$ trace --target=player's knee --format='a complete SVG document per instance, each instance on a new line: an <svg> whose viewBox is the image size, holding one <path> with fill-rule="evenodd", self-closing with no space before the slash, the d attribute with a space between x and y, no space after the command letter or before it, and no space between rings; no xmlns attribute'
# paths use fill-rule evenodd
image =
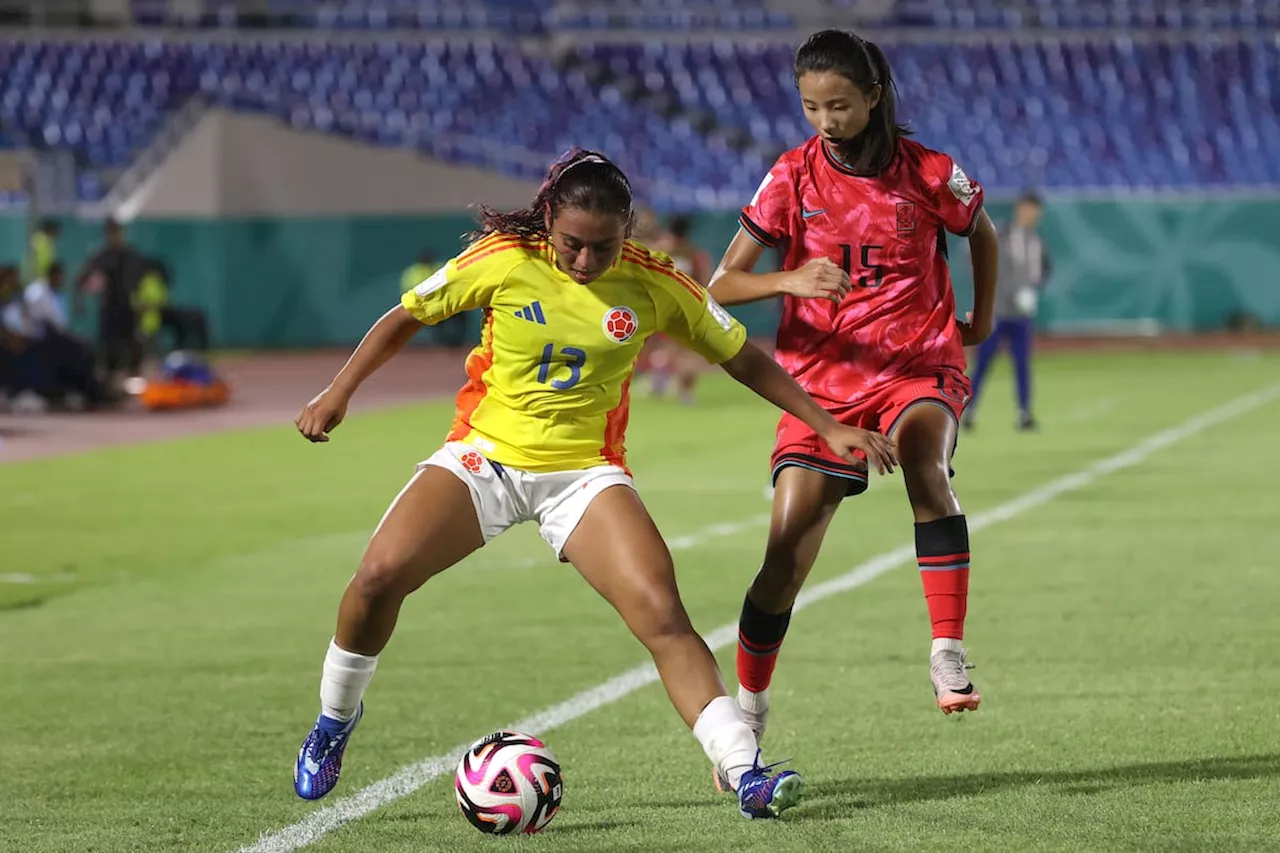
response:
<svg viewBox="0 0 1280 853"><path fill-rule="evenodd" d="M776 598L791 600L797 595L810 569L810 563L804 558L798 542L785 541L771 542L766 551L764 560L753 585L755 591L771 601Z"/></svg>
<svg viewBox="0 0 1280 853"><path fill-rule="evenodd" d="M366 601L380 601L404 596L408 593L410 569L408 560L404 556L389 552L372 550L364 556L351 583L357 593Z"/></svg>
<svg viewBox="0 0 1280 853"><path fill-rule="evenodd" d="M908 466L904 461L904 477L909 498L917 521L926 521L957 514L960 512L957 499L951 485L949 464L944 460Z"/></svg>
<svg viewBox="0 0 1280 853"><path fill-rule="evenodd" d="M796 543L783 542L775 543L771 542L767 548L761 568L760 573L771 578L784 579L797 574L800 568L800 559Z"/></svg>
<svg viewBox="0 0 1280 853"><path fill-rule="evenodd" d="M671 641L680 639L695 632L687 613L677 594L673 591L654 591L648 594L640 601L631 603L628 623L637 639L652 651Z"/></svg>

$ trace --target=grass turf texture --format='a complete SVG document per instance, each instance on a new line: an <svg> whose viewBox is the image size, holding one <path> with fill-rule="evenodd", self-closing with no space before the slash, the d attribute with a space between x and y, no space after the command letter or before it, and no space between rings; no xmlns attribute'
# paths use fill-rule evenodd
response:
<svg viewBox="0 0 1280 853"><path fill-rule="evenodd" d="M767 757L793 756L810 784L805 802L777 824L742 821L730 800L712 794L707 763L656 684L545 735L565 767L566 805L542 837L497 840L478 835L456 811L449 776L322 839L313 851L618 850L916 850L941 843L986 850L1264 850L1280 837L1280 717L1274 705L1280 678L1270 656L1280 587L1274 431L1280 404L1272 403L975 536L968 641L985 704L977 714L945 719L933 706L927 673L928 625L916 571L909 565L852 592L819 602L796 617L779 665ZM444 432L448 403L351 414L330 445L308 446L289 425L0 467L5 570L46 576L48 583L0 585L0 657L5 673L5 736L0 742L0 851L234 850L311 812L290 790L292 760L316 713L318 674L341 590L383 508ZM545 707L646 660L615 614L524 525L429 584L409 600L374 683L335 798ZM1015 434L1004 366L988 385L977 432L962 435L956 489L970 514L994 506L1275 380L1276 355L1104 353L1045 357L1037 377L1041 434ZM629 444L642 495L668 538L767 513L763 494L774 418L768 407L718 375L703 384L697 409L638 399ZM676 552L681 588L696 625L703 631L733 621L764 544L759 522ZM899 478L888 478L841 510L813 578L820 581L911 540L911 520ZM719 655L732 684L732 648Z"/></svg>

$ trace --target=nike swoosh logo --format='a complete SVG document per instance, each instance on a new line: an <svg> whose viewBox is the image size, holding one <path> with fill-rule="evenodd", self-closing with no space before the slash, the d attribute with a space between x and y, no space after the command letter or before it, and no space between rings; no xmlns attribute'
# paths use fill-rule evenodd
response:
<svg viewBox="0 0 1280 853"><path fill-rule="evenodd" d="M815 210L804 210L802 207L802 218L807 220L808 219L826 212L826 208Z"/></svg>

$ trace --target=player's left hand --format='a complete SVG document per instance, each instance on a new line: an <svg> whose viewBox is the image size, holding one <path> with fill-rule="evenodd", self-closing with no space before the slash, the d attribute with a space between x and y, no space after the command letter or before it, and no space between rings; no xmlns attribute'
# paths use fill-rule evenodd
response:
<svg viewBox="0 0 1280 853"><path fill-rule="evenodd" d="M992 334L993 322L989 317L985 321L975 322L973 312L966 312L964 321L957 319L956 324L960 332L962 343L966 347L979 345Z"/></svg>
<svg viewBox="0 0 1280 853"><path fill-rule="evenodd" d="M860 461L853 451L860 450L866 454L869 463L875 466L880 474L892 473L898 462L892 440L879 433L851 426L839 425L823 438L836 455L855 465Z"/></svg>

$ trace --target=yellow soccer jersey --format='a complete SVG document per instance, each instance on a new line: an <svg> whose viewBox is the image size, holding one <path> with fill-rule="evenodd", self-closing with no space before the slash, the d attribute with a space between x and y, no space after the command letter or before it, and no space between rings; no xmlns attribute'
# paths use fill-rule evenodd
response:
<svg viewBox="0 0 1280 853"><path fill-rule="evenodd" d="M534 472L581 469L603 464L625 465L624 436L629 413L629 382L646 337L664 331L718 365L737 354L745 342L745 328L710 298L706 290L672 265L670 258L629 240L612 268L590 284L578 284L555 265L552 245L546 240L496 234L483 238L402 297L402 305L424 324L434 324L463 310L485 308L481 342L466 359L468 381L457 397L455 421L447 439L470 442L493 461Z"/></svg>

